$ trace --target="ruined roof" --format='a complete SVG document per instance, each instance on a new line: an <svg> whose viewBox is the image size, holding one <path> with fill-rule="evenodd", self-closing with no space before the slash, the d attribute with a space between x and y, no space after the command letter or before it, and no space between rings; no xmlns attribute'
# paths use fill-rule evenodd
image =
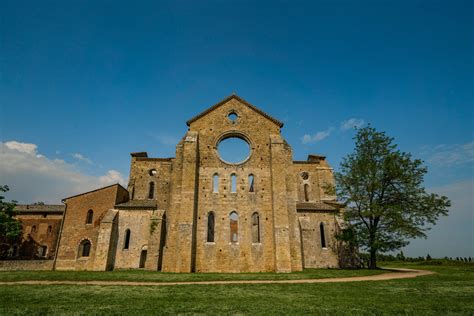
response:
<svg viewBox="0 0 474 316"><path fill-rule="evenodd" d="M298 202L296 206L297 210L310 211L335 211L339 209L334 205L330 205L334 203L331 203L331 204L323 202Z"/></svg>
<svg viewBox="0 0 474 316"><path fill-rule="evenodd" d="M123 203L117 204L116 203L115 208L120 209L156 209L157 207L157 201L155 200L130 200L130 201Z"/></svg>
<svg viewBox="0 0 474 316"><path fill-rule="evenodd" d="M65 209L65 205L56 205L42 204L44 205L36 204L19 204L14 207L14 212L19 213L63 213Z"/></svg>
<svg viewBox="0 0 474 316"><path fill-rule="evenodd" d="M226 103L232 99L235 99L242 103L261 115L278 125L281 128L284 124L280 121L274 118L256 107L238 96L234 94L232 94L232 95L224 99L218 103L210 107L204 111L197 115L192 118L186 122L186 123L189 127L191 123L195 121L216 109L222 105Z"/></svg>

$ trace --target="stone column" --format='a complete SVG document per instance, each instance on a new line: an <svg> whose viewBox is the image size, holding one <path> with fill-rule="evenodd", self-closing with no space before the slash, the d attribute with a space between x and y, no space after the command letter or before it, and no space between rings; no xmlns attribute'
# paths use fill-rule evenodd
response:
<svg viewBox="0 0 474 316"><path fill-rule="evenodd" d="M275 271L278 272L291 272L290 232L289 223L289 218L287 200L286 176L289 167L288 158L288 154L284 141L280 135L270 135L271 167L273 223L274 227Z"/></svg>

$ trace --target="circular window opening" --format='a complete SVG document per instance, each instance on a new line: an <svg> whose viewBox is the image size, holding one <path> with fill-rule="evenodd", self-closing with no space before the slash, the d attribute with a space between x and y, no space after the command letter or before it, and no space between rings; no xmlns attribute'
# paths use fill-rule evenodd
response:
<svg viewBox="0 0 474 316"><path fill-rule="evenodd" d="M155 176L157 174L157 170L156 169L153 169L149 170L149 175L151 176Z"/></svg>
<svg viewBox="0 0 474 316"><path fill-rule="evenodd" d="M309 176L308 172L302 172L301 175L302 179L306 180L310 177Z"/></svg>
<svg viewBox="0 0 474 316"><path fill-rule="evenodd" d="M241 163L248 159L250 155L250 147L248 142L242 138L237 136L230 136L232 137L225 138L218 143L217 148L218 153L221 159L228 163L237 164Z"/></svg>
<svg viewBox="0 0 474 316"><path fill-rule="evenodd" d="M234 112L232 112L228 114L228 119L233 122L236 122L237 118L238 120L238 115Z"/></svg>

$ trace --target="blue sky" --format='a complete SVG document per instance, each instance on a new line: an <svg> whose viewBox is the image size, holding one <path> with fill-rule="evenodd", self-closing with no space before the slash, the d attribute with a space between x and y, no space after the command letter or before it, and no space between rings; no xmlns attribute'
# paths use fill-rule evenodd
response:
<svg viewBox="0 0 474 316"><path fill-rule="evenodd" d="M130 152L147 150L151 156L173 156L176 143L187 129L185 121L234 92L251 103L284 122L283 135L294 148L294 159L304 159L308 153L324 154L336 169L342 158L352 150L354 131L351 126L369 123L393 137L401 149L425 160L429 170L425 185L433 191L454 196L451 215L434 228L428 240L415 241L406 251L411 255L473 256L473 186L474 164L473 122L474 25L472 1L289 1L285 2L215 1L137 1L128 3L117 1L3 1L0 13L0 138L1 146L0 178L12 187L8 197L24 202L44 201L57 203L62 197L111 182L128 180ZM446 230L453 236L446 241Z"/></svg>

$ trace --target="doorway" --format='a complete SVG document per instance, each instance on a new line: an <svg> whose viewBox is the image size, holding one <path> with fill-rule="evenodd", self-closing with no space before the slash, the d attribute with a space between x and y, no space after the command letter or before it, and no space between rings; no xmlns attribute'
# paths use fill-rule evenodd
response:
<svg viewBox="0 0 474 316"><path fill-rule="evenodd" d="M141 252L140 259L139 268L144 268L145 266L145 264L147 256L147 250L142 250Z"/></svg>

